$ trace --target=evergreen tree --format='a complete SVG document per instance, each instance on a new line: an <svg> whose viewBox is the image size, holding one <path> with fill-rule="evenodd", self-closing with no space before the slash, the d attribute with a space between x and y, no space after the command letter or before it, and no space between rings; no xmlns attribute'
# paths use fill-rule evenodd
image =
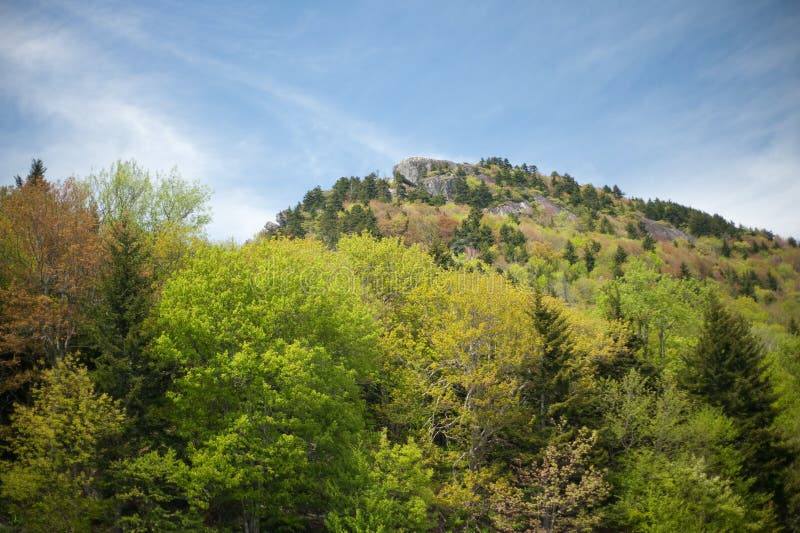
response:
<svg viewBox="0 0 800 533"><path fill-rule="evenodd" d="M723 239L722 243L721 254L722 256L727 258L730 257L731 253L731 249L726 239Z"/></svg>
<svg viewBox="0 0 800 533"><path fill-rule="evenodd" d="M277 220L279 228L282 234L288 237L301 238L305 237L306 231L303 225L305 218L302 212L300 203L293 209L290 208L278 213Z"/></svg>
<svg viewBox="0 0 800 533"><path fill-rule="evenodd" d="M715 297L710 300L705 316L702 333L696 350L686 358L686 370L683 376L683 382L688 390L712 405L719 408L736 422L739 432L737 446L743 457L743 473L755 480L754 489L774 496L779 508L783 505L783 480L787 459L786 451L781 447L772 426L776 416L773 406L775 399L771 385L765 373L763 348L751 332L749 324L744 318L725 309L720 301Z"/></svg>
<svg viewBox="0 0 800 533"><path fill-rule="evenodd" d="M572 357L574 346L569 329L569 324L561 312L554 304L545 302L541 292L537 291L534 296L533 307L529 312L533 320L535 329L542 339L533 368L528 369L525 376L530 385L523 397L536 411L536 424L540 431L557 419L557 415L563 412L558 408L567 400L569 391L569 372L567 362Z"/></svg>
<svg viewBox="0 0 800 533"><path fill-rule="evenodd" d="M365 203L369 203L370 200L377 198L378 193L378 189L376 175L373 173L366 176L363 181L360 192L359 200Z"/></svg>
<svg viewBox="0 0 800 533"><path fill-rule="evenodd" d="M483 213L481 209L473 206L468 217L462 223L460 227L455 230L453 239L450 244L451 249L456 253L460 253L464 251L466 247L471 247L477 249L487 263L492 263L494 258L490 249L494 242L494 238L491 229L487 226L481 223Z"/></svg>
<svg viewBox="0 0 800 533"><path fill-rule="evenodd" d="M462 176L457 176L454 181L454 199L455 203L460 204L465 204L469 203L470 199L470 190L466 181L466 178Z"/></svg>
<svg viewBox="0 0 800 533"><path fill-rule="evenodd" d="M584 247L584 261L588 272L592 272L595 266L596 261L593 249L589 246Z"/></svg>
<svg viewBox="0 0 800 533"><path fill-rule="evenodd" d="M405 199L407 195L406 190L405 182L402 176L397 172L394 177L395 191L396 196L399 202Z"/></svg>
<svg viewBox="0 0 800 533"><path fill-rule="evenodd" d="M523 263L527 261L529 256L525 247L526 241L525 235L517 228L507 223L502 226L500 230L500 240L503 245L503 253L507 261L512 262L519 262Z"/></svg>
<svg viewBox="0 0 800 533"><path fill-rule="evenodd" d="M612 271L613 275L617 278L623 276L622 265L627 259L628 255L626 251L621 247L619 245L613 257L614 266Z"/></svg>
<svg viewBox="0 0 800 533"><path fill-rule="evenodd" d="M44 182L47 169L44 165L41 159L32 159L31 167L27 176L24 181L19 175L15 176L15 183L17 187L21 187L24 185L36 185Z"/></svg>
<svg viewBox="0 0 800 533"><path fill-rule="evenodd" d="M390 202L392 198L389 183L386 179L377 180L376 189L376 199L382 202Z"/></svg>
<svg viewBox="0 0 800 533"><path fill-rule="evenodd" d="M578 257L576 253L575 248L571 241L568 240L566 244L562 255L565 260L571 265L575 264L578 260Z"/></svg>
<svg viewBox="0 0 800 533"><path fill-rule="evenodd" d="M636 225L632 222L628 222L626 225L626 231L629 239L637 239L639 236L639 231Z"/></svg>
<svg viewBox="0 0 800 533"><path fill-rule="evenodd" d="M330 248L334 248L338 240L340 232L339 208L333 198L329 198L319 219L318 226L318 233L321 240Z"/></svg>
<svg viewBox="0 0 800 533"><path fill-rule="evenodd" d="M485 182L481 182L475 189L471 191L469 205L482 209L487 207L491 204L493 197Z"/></svg>
<svg viewBox="0 0 800 533"><path fill-rule="evenodd" d="M315 216L317 211L323 208L325 203L325 198L321 187L317 186L306 193L303 200L303 208L313 216Z"/></svg>
<svg viewBox="0 0 800 533"><path fill-rule="evenodd" d="M430 248L428 252L434 260L435 263L440 267L447 270L455 268L455 264L450 248L443 242L437 240Z"/></svg>
<svg viewBox="0 0 800 533"><path fill-rule="evenodd" d="M608 218L602 217L600 224L599 231L602 233L614 236L615 234L614 228Z"/></svg>
<svg viewBox="0 0 800 533"><path fill-rule="evenodd" d="M688 266L685 262L681 262L680 267L680 278L683 279L689 279L692 277Z"/></svg>
<svg viewBox="0 0 800 533"><path fill-rule="evenodd" d="M651 235L647 234L646 234L642 241L642 246L644 250L649 251L654 251L656 242Z"/></svg>
<svg viewBox="0 0 800 533"><path fill-rule="evenodd" d="M342 233L351 234L361 234L364 230L374 236L381 236L378 229L376 217L369 207L363 207L360 205L353 205L350 210L345 212L341 221L341 229Z"/></svg>
<svg viewBox="0 0 800 533"><path fill-rule="evenodd" d="M137 382L141 379L143 370L142 351L147 340L142 327L152 301L152 281L146 274L151 255L145 244L145 234L134 222L126 218L109 223L106 229L105 243L107 254L107 261L101 275L98 289L100 299L93 313L93 324L90 335L92 344L99 355L94 361L95 369L93 377L98 389L126 402L142 402L141 391L137 392Z"/></svg>

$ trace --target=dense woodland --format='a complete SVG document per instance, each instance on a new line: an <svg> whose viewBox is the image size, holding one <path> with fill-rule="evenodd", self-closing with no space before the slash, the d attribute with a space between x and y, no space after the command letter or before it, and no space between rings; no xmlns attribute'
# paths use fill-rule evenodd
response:
<svg viewBox="0 0 800 533"><path fill-rule="evenodd" d="M317 186L246 244L212 243L204 236L210 191L177 175L152 175L128 161L83 179L52 180L40 160L0 196L0 531L503 531L559 532L566 531L800 531L800 252L794 239L735 225L726 219L668 201L628 199L618 187L583 185L567 174L542 175L535 166L494 157L454 170L452 199L394 177L340 178L329 191Z"/></svg>

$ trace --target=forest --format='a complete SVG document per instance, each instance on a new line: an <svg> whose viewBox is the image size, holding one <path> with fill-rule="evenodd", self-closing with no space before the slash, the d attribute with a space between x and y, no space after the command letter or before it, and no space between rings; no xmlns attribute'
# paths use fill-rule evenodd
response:
<svg viewBox="0 0 800 533"><path fill-rule="evenodd" d="M582 184L568 174L543 174L533 165L490 156L475 164L433 163L417 182L396 171L392 177L342 177L327 190L317 186L244 244L211 242L206 236L211 190L176 173L154 174L126 161L84 178L52 179L40 159L0 193L0 531L246 531L416 532L421 531L569 532L574 531L687 532L800 531L800 252L795 241L669 201L627 198L618 186Z"/></svg>

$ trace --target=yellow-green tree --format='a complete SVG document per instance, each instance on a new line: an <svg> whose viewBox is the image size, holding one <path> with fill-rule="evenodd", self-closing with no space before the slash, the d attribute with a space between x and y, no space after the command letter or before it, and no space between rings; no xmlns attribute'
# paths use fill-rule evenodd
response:
<svg viewBox="0 0 800 533"><path fill-rule="evenodd" d="M31 406L17 405L12 418L12 435L9 448L16 460L2 464L0 493L7 502L15 527L23 531L90 531L107 523L112 511L109 502L101 493L101 460L108 447L115 445L114 438L121 434L124 415L118 405L105 394L97 395L85 369L69 357L60 361L55 367L44 372L42 384L33 389L33 402Z"/></svg>

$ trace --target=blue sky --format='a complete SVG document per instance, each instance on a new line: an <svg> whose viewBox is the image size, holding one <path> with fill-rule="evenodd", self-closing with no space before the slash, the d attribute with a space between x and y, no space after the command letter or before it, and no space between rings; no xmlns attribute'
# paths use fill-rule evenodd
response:
<svg viewBox="0 0 800 533"><path fill-rule="evenodd" d="M629 195L670 198L749 225L800 237L800 50L800 3L796 1L696 2L219 2L12 2L0 1L0 174L4 184L27 169L33 156L44 159L51 177L84 176L119 159L133 159L155 172L177 166L183 176L209 184L214 189L212 237L246 239L315 184L329 187L340 175L363 175L376 170L388 176L395 161L410 155L429 155L467 162L495 155L571 174L581 182L618 185Z"/></svg>

